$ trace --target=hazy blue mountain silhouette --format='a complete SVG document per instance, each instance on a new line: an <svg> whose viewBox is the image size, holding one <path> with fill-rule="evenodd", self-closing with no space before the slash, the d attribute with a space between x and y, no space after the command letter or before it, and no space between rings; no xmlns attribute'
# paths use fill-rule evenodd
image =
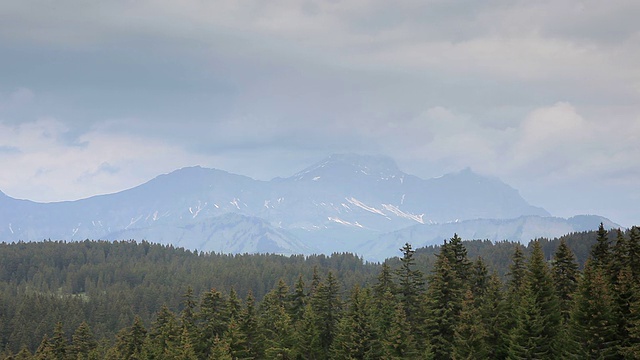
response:
<svg viewBox="0 0 640 360"><path fill-rule="evenodd" d="M400 231L419 232L402 229L438 227L452 232L460 222L482 219L512 219L521 218L550 219L550 226L559 229L569 227L553 225L568 220L552 218L546 210L528 204L517 191L498 179L481 176L468 169L431 179L424 179L402 172L393 160L386 157L337 153L289 177L262 181L220 170L197 167L184 168L157 177L141 185L121 192L74 201L45 203L14 199L0 192L0 241L15 241L107 239L132 239L166 243L204 251L298 253L356 251L363 253L363 244L383 250L395 247L392 234ZM496 222L477 222L478 234L490 233ZM592 225L590 219L571 228L580 231Z"/></svg>

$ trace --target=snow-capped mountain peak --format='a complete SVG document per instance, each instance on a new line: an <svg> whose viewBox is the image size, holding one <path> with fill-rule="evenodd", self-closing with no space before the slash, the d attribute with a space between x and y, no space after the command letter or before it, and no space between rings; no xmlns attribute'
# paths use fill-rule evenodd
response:
<svg viewBox="0 0 640 360"><path fill-rule="evenodd" d="M388 157L383 156L363 155L349 153L347 154L334 154L311 166L293 175L290 179L298 180L306 180L317 181L325 178L347 177L347 178L356 176L360 177L364 176L385 179L400 177L405 174L400 171L394 160Z"/></svg>

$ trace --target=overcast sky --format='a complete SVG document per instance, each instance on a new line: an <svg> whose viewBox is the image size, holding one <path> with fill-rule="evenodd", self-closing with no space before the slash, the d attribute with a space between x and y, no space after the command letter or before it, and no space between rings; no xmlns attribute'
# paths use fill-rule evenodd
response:
<svg viewBox="0 0 640 360"><path fill-rule="evenodd" d="M262 179L290 175L332 153L385 154L395 159L404 171L427 179L470 166L475 172L498 177L517 189L531 204L544 207L554 215L600 214L625 226L640 225L640 27L638 0L478 1L474 0L364 1L250 1L156 0L151 1L3 0L0 9L0 190L11 196L39 201L69 200L126 189L177 168L199 164Z"/></svg>

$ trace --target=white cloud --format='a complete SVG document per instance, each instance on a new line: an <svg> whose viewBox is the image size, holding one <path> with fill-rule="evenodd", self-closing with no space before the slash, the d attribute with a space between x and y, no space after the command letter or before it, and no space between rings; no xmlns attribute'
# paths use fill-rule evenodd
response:
<svg viewBox="0 0 640 360"><path fill-rule="evenodd" d="M586 177L598 182L622 181L628 184L633 181L640 182L640 147L636 144L640 134L640 117L631 118L624 121L612 122L599 119L586 118L569 102L559 102L552 105L531 110L524 118L515 120L508 126L498 127L488 126L468 115L463 115L442 107L431 108L409 122L389 129L382 130L376 140L384 149L405 164L425 163L422 168L435 166L440 172L453 171L469 166L482 173L493 175L522 184L567 184L583 182Z"/></svg>
<svg viewBox="0 0 640 360"><path fill-rule="evenodd" d="M0 189L11 196L39 201L70 200L113 191L122 190L142 183L161 173L167 172L183 166L196 164L202 159L175 146L167 145L161 141L122 134L112 134L93 130L78 137L76 143L68 143L65 139L69 129L65 124L55 119L48 118L13 126L0 123L0 145L14 150L0 153L0 161L5 169L0 174Z"/></svg>
<svg viewBox="0 0 640 360"><path fill-rule="evenodd" d="M30 89L22 87L15 90L8 94L4 94L0 93L0 111L14 109L25 105L29 103L34 99L35 95Z"/></svg>
<svg viewBox="0 0 640 360"><path fill-rule="evenodd" d="M0 50L9 49L0 61L12 65L0 102L0 152L2 163L20 171L0 174L0 189L17 194L37 194L43 198L70 198L127 187L176 167L200 163L263 178L268 174L286 176L311 160L337 151L382 152L397 158L408 172L435 175L469 166L485 174L496 175L520 187L544 184L570 186L587 178L606 184L636 184L640 181L638 137L640 133L640 31L637 19L640 2L632 0L567 0L530 2L424 1L391 2L379 0L321 1L298 2L293 0L226 2L190 0L90 2L74 0L55 3L32 0L11 0L0 3ZM49 54L69 61L69 68L48 64L35 67ZM70 122L46 119L13 125L44 113ZM101 119L114 117L140 120L107 122ZM82 125L78 131L77 123L86 119L96 126ZM100 112L125 109L115 115ZM116 179L127 172L126 180ZM76 144L67 143L75 135Z"/></svg>

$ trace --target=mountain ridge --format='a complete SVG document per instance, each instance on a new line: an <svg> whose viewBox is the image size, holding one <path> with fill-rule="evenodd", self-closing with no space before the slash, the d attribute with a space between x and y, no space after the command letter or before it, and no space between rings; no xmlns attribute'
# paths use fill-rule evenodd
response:
<svg viewBox="0 0 640 360"><path fill-rule="evenodd" d="M364 156L352 154L334 154L288 177L263 181L217 169L190 166L160 175L138 186L111 194L98 195L74 201L39 203L0 195L0 241L34 241L50 238L69 240L99 239L116 240L124 236L171 242L171 235L198 249L219 249L231 239L238 244L225 247L233 252L242 251L289 253L304 253L358 250L363 242L384 239L383 235L414 226L443 224L480 219L505 219L529 216L550 217L546 210L531 205L522 198L517 190L499 180L477 174L468 168L436 178L424 179L402 172L391 158L380 156ZM221 235L218 230L225 227L235 228L234 234ZM244 218L224 217L227 214L236 214Z"/></svg>

